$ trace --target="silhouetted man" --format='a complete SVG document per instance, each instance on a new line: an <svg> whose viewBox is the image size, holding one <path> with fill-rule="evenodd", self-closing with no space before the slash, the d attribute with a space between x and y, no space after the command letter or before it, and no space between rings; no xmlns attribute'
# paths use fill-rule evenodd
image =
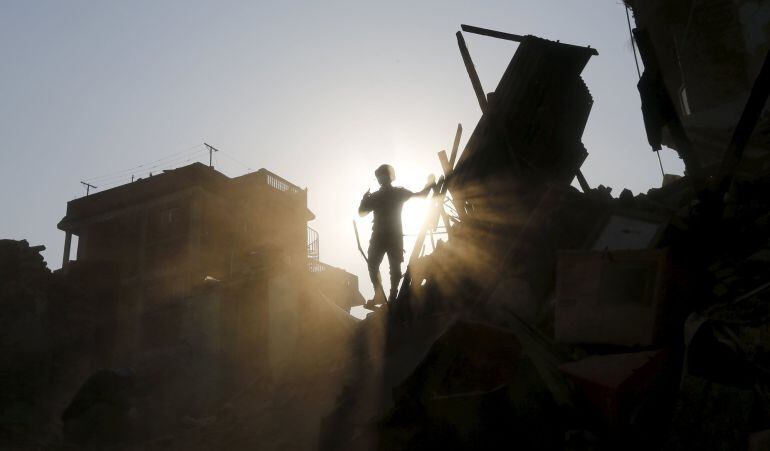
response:
<svg viewBox="0 0 770 451"><path fill-rule="evenodd" d="M398 284L402 276L401 271L401 264L404 260L403 237L401 215L403 204L412 197L425 197L436 184L432 181L427 184L423 190L416 193L401 187L395 187L391 185L395 177L395 172L392 166L384 164L376 169L375 175L380 185L380 189L373 193L367 191L362 198L359 208L359 215L364 216L373 211L374 218L371 237L368 252L368 268L370 277L374 286L375 300L380 292L384 294L379 274L379 267L385 254L388 255L391 283L389 301L394 299L398 291Z"/></svg>

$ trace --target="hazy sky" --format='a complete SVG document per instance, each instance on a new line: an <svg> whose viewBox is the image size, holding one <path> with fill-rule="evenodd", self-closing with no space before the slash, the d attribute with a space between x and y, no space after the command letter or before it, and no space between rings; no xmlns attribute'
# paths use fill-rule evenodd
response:
<svg viewBox="0 0 770 451"><path fill-rule="evenodd" d="M385 161L396 166L397 183L418 190L429 172L440 173L436 152L450 147L457 122L464 124L463 146L481 114L453 36L462 23L595 47L600 55L591 59L583 75L595 101L583 141L590 154L582 169L591 185L611 185L616 196L624 186L638 193L661 183L657 159L647 146L639 106L637 80L623 6L619 0L549 0L381 2L324 2L70 1L0 0L0 130L2 161L0 168L0 238L25 238L32 244L46 244L45 256L51 269L60 267L64 235L55 226L65 213L66 202L85 193L79 181L121 171L174 154L207 162L207 153L187 155L205 140L227 153L215 155L215 167L231 177L264 167L309 190L309 206L318 216L310 225L321 233L321 260L359 274L363 294L371 293L363 261L357 251L351 223L364 190L377 187L372 170ZM515 43L466 33L466 40L486 92L492 92L515 50ZM118 177L96 179L100 188L129 181L131 172L143 177L149 165ZM682 165L673 152L664 148L663 163L668 172L681 173ZM368 238L369 220L359 220L364 240ZM405 233L415 233L416 219L407 219ZM418 204L409 207L405 215L419 214ZM169 158L170 165L190 162Z"/></svg>

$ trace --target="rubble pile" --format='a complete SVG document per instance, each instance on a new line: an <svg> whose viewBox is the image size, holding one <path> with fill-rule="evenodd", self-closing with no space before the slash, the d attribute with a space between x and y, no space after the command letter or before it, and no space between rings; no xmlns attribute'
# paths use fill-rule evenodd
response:
<svg viewBox="0 0 770 451"><path fill-rule="evenodd" d="M337 407L324 421L322 449L424 449L435 445L465 449L515 448L532 449L747 449L765 449L770 425L770 353L769 277L770 173L759 163L742 162L740 169L726 175L723 168L689 168L697 174L666 178L663 186L635 196L625 189L615 198L606 186L591 188L578 169L585 157L580 140L591 101L578 75L592 53L587 49L525 36L494 94L479 97L484 114L456 165L445 166L444 183L434 194L436 214L425 223L428 231L443 217L449 236L428 256L413 255L397 300L371 314L356 341L364 344L352 365L349 385L340 394ZM567 120L559 105L577 105L578 118ZM575 174L582 190L567 185ZM751 127L738 126L735 133L751 133ZM447 218L444 207L458 214Z"/></svg>
<svg viewBox="0 0 770 451"><path fill-rule="evenodd" d="M40 446L53 449L76 447L107 449L143 448L210 449L216 443L263 443L293 449L312 449L317 442L321 416L330 409L349 356L350 340L356 321L318 291L309 280L295 285L299 307L303 313L290 327L297 329L294 351L269 365L267 361L234 360L232 348L221 354L184 342L148 350L126 365L127 357L116 353L110 328L118 318L94 295L107 287L89 278L103 269L75 267L52 273L40 254L44 247L29 246L26 241L2 240L0 246L0 351L4 357L0 372L0 446ZM180 321L175 317L168 324Z"/></svg>
<svg viewBox="0 0 770 451"><path fill-rule="evenodd" d="M93 344L99 337L101 323L95 303L81 290L48 269L40 253L45 247L31 246L24 240L0 240L0 355L4 356L0 372L0 443L43 443L56 437L61 431L58 416L77 387L87 374L84 368L100 349Z"/></svg>

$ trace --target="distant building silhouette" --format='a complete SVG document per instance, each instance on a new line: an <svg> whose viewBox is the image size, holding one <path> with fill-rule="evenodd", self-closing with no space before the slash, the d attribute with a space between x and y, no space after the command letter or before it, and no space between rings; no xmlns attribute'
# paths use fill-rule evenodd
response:
<svg viewBox="0 0 770 451"><path fill-rule="evenodd" d="M268 355L275 360L281 352L292 352L283 344L296 338L298 330L277 326L303 311L298 292L308 287L316 289L345 309L361 302L356 276L318 261L318 235L306 224L316 216L307 208L307 192L266 169L231 178L201 163L196 163L68 202L66 215L57 226L66 233L63 268L70 278L81 280L92 291L98 292L114 322L114 345L118 355L134 355L150 350L184 343L218 354ZM69 261L72 235L79 237L75 260Z"/></svg>

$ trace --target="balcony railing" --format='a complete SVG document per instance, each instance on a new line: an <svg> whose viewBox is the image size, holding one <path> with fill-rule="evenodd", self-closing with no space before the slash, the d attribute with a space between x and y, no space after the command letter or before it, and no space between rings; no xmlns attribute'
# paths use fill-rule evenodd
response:
<svg viewBox="0 0 770 451"><path fill-rule="evenodd" d="M307 231L307 255L309 259L318 261L320 256L319 247L319 236L318 232L308 226Z"/></svg>
<svg viewBox="0 0 770 451"><path fill-rule="evenodd" d="M268 185L280 191L295 193L300 193L304 191L304 190L279 176L267 170L263 169L266 177L266 181Z"/></svg>
<svg viewBox="0 0 770 451"><path fill-rule="evenodd" d="M317 260L311 259L310 258L307 262L309 272L314 273L318 273L326 271L329 266L328 265Z"/></svg>

